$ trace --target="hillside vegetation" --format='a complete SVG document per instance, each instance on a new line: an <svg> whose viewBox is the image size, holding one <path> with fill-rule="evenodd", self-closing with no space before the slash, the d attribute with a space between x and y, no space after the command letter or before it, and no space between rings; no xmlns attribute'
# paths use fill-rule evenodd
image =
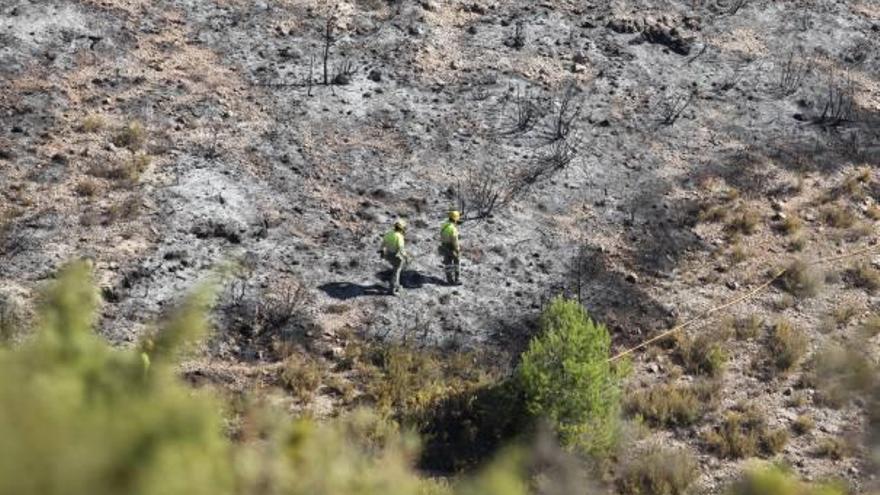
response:
<svg viewBox="0 0 880 495"><path fill-rule="evenodd" d="M870 493L878 488L877 371L880 360L880 8L875 0L258 0L5 0L0 3L0 340L2 344L1 493L380 493L776 493ZM376 255L380 240L398 218L408 221L406 245L414 261L403 271L400 297L386 295L390 266ZM451 209L461 210L462 285L446 285L437 248L441 225Z"/></svg>

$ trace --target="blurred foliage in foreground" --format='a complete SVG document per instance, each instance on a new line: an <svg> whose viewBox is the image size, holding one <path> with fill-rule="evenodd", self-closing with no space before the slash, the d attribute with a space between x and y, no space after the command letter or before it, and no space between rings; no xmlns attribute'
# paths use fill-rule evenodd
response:
<svg viewBox="0 0 880 495"><path fill-rule="evenodd" d="M360 412L337 421L319 425L309 421L292 421L273 415L269 408L249 407L239 440L234 442L224 435L220 403L206 393L192 390L173 374L174 355L188 342L196 341L207 328L203 316L210 294L204 290L191 297L154 337L148 368L138 350L114 349L92 332L97 300L86 265L77 263L64 270L46 296L37 336L16 349L0 349L0 493L21 495L222 494L397 495L418 494L525 494L525 484L514 467L516 456L507 456L488 468L482 477L453 486L420 478L411 467L417 451L417 440L369 412Z"/></svg>
<svg viewBox="0 0 880 495"><path fill-rule="evenodd" d="M37 335L15 349L0 348L0 494L31 495L115 495L119 494L260 495L559 495L603 492L589 489L580 460L551 446L537 444L529 451L508 449L472 477L454 482L425 478L414 470L420 440L379 415L361 410L322 424L305 420L292 421L282 413L260 404L244 404L239 412L241 420L232 440L224 434L223 404L208 393L190 388L174 374L175 358L189 342L197 341L208 328L203 318L211 293L199 290L139 349L114 349L93 333L97 300L86 265L74 264L63 271L44 299ZM612 371L600 362L607 354L607 331L592 326L579 311L558 301L545 322L543 345L530 348L528 377L554 381L549 335L572 324L578 339L596 332L600 338L594 346L581 342L560 355L563 363L584 358L591 364L576 366L572 385L591 390L584 377L602 375L606 387L617 382ZM838 494L837 488L807 486L778 471L755 471L731 491L734 495ZM592 397L554 398L526 394L532 401L529 407L550 415L558 434L560 424L578 426L583 419L569 409L569 400L593 407ZM603 408L597 426L605 428L614 421ZM654 483L637 482L632 487L661 486ZM149 367L140 349L150 349ZM576 427L572 432L580 439L583 431ZM653 468L637 471L651 474Z"/></svg>

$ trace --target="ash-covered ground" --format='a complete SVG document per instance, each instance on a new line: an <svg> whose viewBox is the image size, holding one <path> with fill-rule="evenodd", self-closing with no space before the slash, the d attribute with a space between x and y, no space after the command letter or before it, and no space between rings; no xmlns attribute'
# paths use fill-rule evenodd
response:
<svg viewBox="0 0 880 495"><path fill-rule="evenodd" d="M215 318L218 332L206 352L212 360L249 366L276 363L289 344L332 357L352 334L515 356L535 330L532 322L545 301L558 294L576 297L611 331L618 350L749 290L793 256L810 259L852 251L876 242L872 212L880 198L880 18L880 5L873 1L491 1L127 0L5 0L0 8L0 289L7 312L27 314L41 286L71 257L93 258L104 301L100 331L112 342L130 346L195 284L223 272ZM856 433L864 420L858 404L836 409L788 403L800 373L770 378L753 370L763 345L758 339L727 343L731 357L717 410L695 426L659 430L651 435L698 450L704 490L714 491L742 467L701 448L700 431L712 428L727 409L746 399L762 405L772 425L787 426L806 411L816 417L817 433L793 438L780 456L807 477L843 476L858 487L871 478L861 453L833 461L810 452L823 436ZM853 342L860 322L877 310L877 295L832 275L819 297L780 305L785 295L779 287L732 309L730 315L789 319L809 334L811 353L831 339ZM375 254L381 237L397 217L409 220L408 246L416 260L404 274L405 293L397 299L384 294L388 266ZM462 287L445 285L435 244L448 209L464 206ZM665 351L635 357L634 385L691 380ZM827 221L827 193L846 183L856 167L868 167L861 194L831 198L856 218L847 225ZM827 315L847 303L856 315L829 335L820 328ZM796 239L778 226L794 215L805 223ZM879 341L874 336L862 345L877 359ZM696 333L719 326L717 321L689 330Z"/></svg>

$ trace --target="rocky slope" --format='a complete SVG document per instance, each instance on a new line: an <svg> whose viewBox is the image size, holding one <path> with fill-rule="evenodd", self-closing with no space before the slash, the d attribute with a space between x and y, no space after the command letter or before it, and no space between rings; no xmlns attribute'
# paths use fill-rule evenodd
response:
<svg viewBox="0 0 880 495"><path fill-rule="evenodd" d="M70 257L91 257L105 297L102 333L122 346L137 341L152 321L197 282L220 270L226 273L216 317L220 334L207 352L211 359L236 366L272 366L286 343L333 355L352 332L434 346L476 348L515 356L533 332L530 322L546 299L560 293L579 297L596 318L610 326L618 349L748 290L793 256L811 259L858 249L875 241L873 211L880 196L875 167L880 153L880 8L872 1L482 1L426 0L419 2L277 0L261 2L229 0L7 0L0 8L0 288L6 307L24 313L43 282ZM842 475L859 486L870 478L860 454L836 462L808 453L821 437L860 428L861 409L786 405L800 372L772 379L752 371L763 340L727 342L732 359L723 380L723 401L703 424L653 434L700 451L703 487L712 491L741 467L704 450L699 434L745 398L765 407L770 423L786 427L804 411L815 415L819 433L796 438L779 454L807 476ZM858 324L878 308L876 294L833 276L820 296L782 306L779 287L732 310L732 314L788 318L809 335L811 352L830 339L858 340ZM408 218L414 264L404 276L405 294L397 299L383 295L385 265L374 254L381 235L397 217ZM446 210L466 202L464 286L445 287L434 244ZM666 352L636 356L633 385L689 380ZM846 182L857 165L870 167L856 189L831 201L857 218L847 226L827 221L828 192ZM854 317L830 335L819 330L824 317L843 304L855 306ZM799 254L791 253L792 237L777 227L791 215L804 219ZM498 204L484 219L478 210L495 196ZM747 213L755 225L742 229L734 219ZM324 61L327 27L332 26L325 72ZM875 336L863 346L878 357Z"/></svg>

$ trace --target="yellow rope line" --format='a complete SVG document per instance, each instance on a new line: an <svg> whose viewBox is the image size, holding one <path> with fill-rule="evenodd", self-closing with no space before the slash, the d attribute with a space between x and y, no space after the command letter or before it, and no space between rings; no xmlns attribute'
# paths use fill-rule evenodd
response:
<svg viewBox="0 0 880 495"><path fill-rule="evenodd" d="M761 292L765 290L788 271L787 267L778 271L766 282L742 296L719 306L712 308L701 313L695 317L643 342L633 347L627 349L611 357L608 361L612 362L665 338L679 331L700 321L706 320L711 315L738 303L752 298ZM880 246L874 245L849 253L832 257L822 258L809 263L808 266L811 266L835 262L840 260L859 256L875 250L880 250Z"/></svg>

